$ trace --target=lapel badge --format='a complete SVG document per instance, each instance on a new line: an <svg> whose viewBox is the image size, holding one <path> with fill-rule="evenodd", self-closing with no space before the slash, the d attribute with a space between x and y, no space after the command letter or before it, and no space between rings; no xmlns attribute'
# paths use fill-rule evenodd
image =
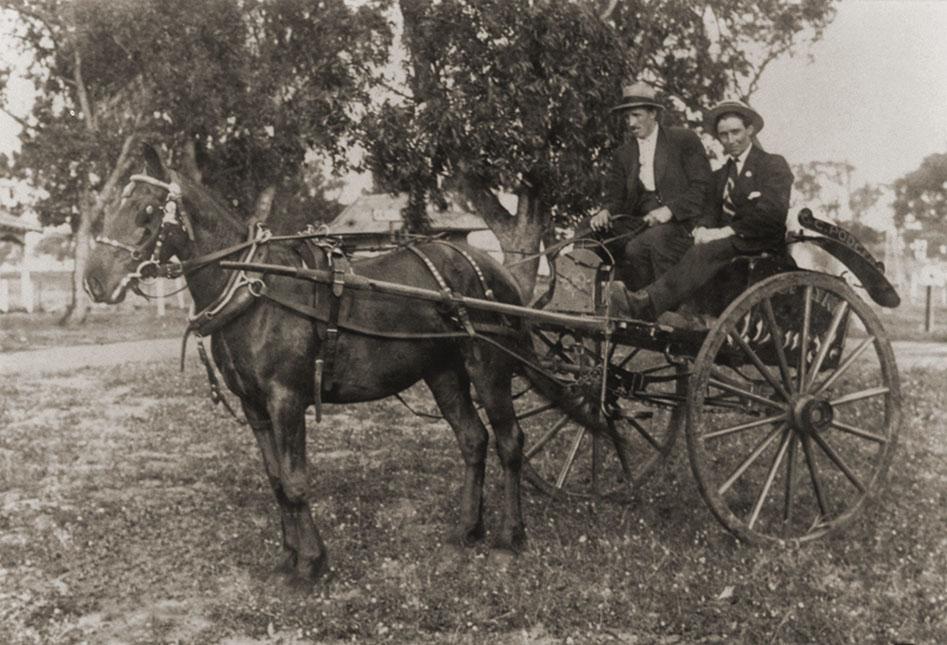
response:
<svg viewBox="0 0 947 645"><path fill-rule="evenodd" d="M752 177L752 172L748 169L744 172L744 176L748 178Z"/></svg>

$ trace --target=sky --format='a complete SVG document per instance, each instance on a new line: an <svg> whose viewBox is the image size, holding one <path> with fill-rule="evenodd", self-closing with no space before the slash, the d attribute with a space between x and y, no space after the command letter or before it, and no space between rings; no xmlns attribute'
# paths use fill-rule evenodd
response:
<svg viewBox="0 0 947 645"><path fill-rule="evenodd" d="M867 182L888 183L918 167L925 156L935 152L947 153L947 0L844 0L839 3L835 19L826 29L822 40L806 49L813 62L804 55L776 61L767 69L751 102L767 122L759 140L768 150L784 155L791 164L812 161L849 161L855 168L853 187Z"/></svg>
<svg viewBox="0 0 947 645"><path fill-rule="evenodd" d="M947 151L947 0L844 0L839 3L836 18L826 29L822 40L794 57L776 61L767 69L751 104L766 118L766 126L760 138L765 147L786 157L790 163L846 160L855 166L854 188L866 182L889 183L916 168L927 154ZM0 154L15 147L18 125L0 112ZM0 52L9 49L0 41Z"/></svg>

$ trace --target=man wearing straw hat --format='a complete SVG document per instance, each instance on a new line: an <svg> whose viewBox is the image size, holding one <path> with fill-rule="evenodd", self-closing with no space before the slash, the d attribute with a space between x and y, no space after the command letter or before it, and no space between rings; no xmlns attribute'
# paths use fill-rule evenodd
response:
<svg viewBox="0 0 947 645"><path fill-rule="evenodd" d="M742 101L723 101L706 113L705 125L718 138L728 157L726 164L715 172L705 208L693 232L694 244L677 265L644 290L628 291L616 283L610 287L609 300L611 314L652 321L661 313L674 308L694 293L735 257L769 250L780 252L784 248L787 216L793 177L788 164L782 156L765 152L754 139L764 125L762 116Z"/></svg>
<svg viewBox="0 0 947 645"><path fill-rule="evenodd" d="M701 210L712 172L704 148L696 134L685 128L660 126L658 122L663 105L657 100L655 90L645 83L639 82L623 88L623 101L611 110L623 115L633 135L632 139L617 150L606 182L605 208L588 221L591 228L606 239L615 238L605 246L618 260L620 275L632 289L639 289L649 284L677 263L692 243L690 233ZM644 231L636 235L629 231L640 228L642 224L648 225Z"/></svg>

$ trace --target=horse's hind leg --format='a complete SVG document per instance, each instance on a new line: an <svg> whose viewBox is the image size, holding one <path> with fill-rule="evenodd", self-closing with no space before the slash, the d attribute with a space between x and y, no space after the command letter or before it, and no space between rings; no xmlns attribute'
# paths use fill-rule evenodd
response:
<svg viewBox="0 0 947 645"><path fill-rule="evenodd" d="M483 538L484 532L482 513L483 486L488 437L487 431L481 422L471 400L469 380L462 369L446 369L425 379L444 417L454 430L465 464L465 471L462 496L459 540L462 544L469 545Z"/></svg>
<svg viewBox="0 0 947 645"><path fill-rule="evenodd" d="M496 439L497 451L504 474L504 499L502 515L502 524L495 546L517 552L525 546L526 536L521 503L520 477L523 460L524 436L517 422L511 395L512 365L507 358L495 352L483 351L483 358L468 357L469 373L492 426Z"/></svg>

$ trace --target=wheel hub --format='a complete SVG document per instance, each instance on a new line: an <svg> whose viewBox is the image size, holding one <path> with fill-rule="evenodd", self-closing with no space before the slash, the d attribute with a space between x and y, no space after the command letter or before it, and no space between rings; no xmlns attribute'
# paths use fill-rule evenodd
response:
<svg viewBox="0 0 947 645"><path fill-rule="evenodd" d="M799 431L811 434L820 432L828 428L833 420L834 414L832 406L827 400L810 396L802 396L793 403L792 410L792 420L794 428Z"/></svg>

